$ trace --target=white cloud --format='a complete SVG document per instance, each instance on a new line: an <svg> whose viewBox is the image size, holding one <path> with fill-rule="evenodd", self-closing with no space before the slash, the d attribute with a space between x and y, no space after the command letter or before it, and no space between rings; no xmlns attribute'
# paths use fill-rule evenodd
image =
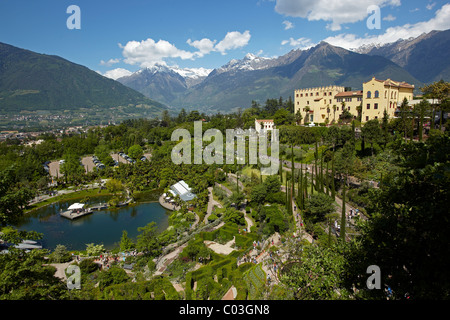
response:
<svg viewBox="0 0 450 320"><path fill-rule="evenodd" d="M215 47L215 51L216 50L223 54L222 55L226 54L226 51L243 47L247 45L251 37L250 33L247 29L244 33L241 33L237 31L229 32L226 35L223 40L218 43Z"/></svg>
<svg viewBox="0 0 450 320"><path fill-rule="evenodd" d="M433 8L436 4L436 2L432 2L434 3L429 3L426 7L427 10L432 10Z"/></svg>
<svg viewBox="0 0 450 320"><path fill-rule="evenodd" d="M205 38L193 41L189 39L185 42L198 51L188 51L179 49L174 45L165 40L156 41L150 38L142 41L130 41L124 46L120 43L118 47L122 48L122 53L125 59L123 61L128 64L134 65L138 65L142 68L154 66L156 64L166 65L165 59L174 58L179 58L183 60L190 59L200 58L212 52L219 52L224 55L228 50L240 48L247 45L251 37L249 30L242 33L235 31L227 33L223 40L216 44L217 40L212 40Z"/></svg>
<svg viewBox="0 0 450 320"><path fill-rule="evenodd" d="M396 19L396 17L391 15L390 13L389 15L388 15L384 17L383 18L384 21L395 21Z"/></svg>
<svg viewBox="0 0 450 320"><path fill-rule="evenodd" d="M125 46L119 45L123 50L122 54L125 57L124 62L132 65L139 65L142 67L150 67L156 64L165 64L164 59L169 58L180 58L183 60L194 58L194 54L195 53L179 49L174 45L165 40L160 40L156 43L153 39L149 38L140 42L136 41L129 41Z"/></svg>
<svg viewBox="0 0 450 320"><path fill-rule="evenodd" d="M290 46L298 48L303 50L308 49L314 46L315 45L310 39L302 37L298 39L295 39L291 37L289 40L283 40L280 45L284 45L289 44Z"/></svg>
<svg viewBox="0 0 450 320"><path fill-rule="evenodd" d="M286 20L282 22L285 26L285 28L283 29L287 30L292 29L294 27L293 23L287 20Z"/></svg>
<svg viewBox="0 0 450 320"><path fill-rule="evenodd" d="M121 68L115 68L117 69L110 70L104 73L103 76L116 80L122 77L131 75L132 73L131 71Z"/></svg>
<svg viewBox="0 0 450 320"><path fill-rule="evenodd" d="M102 60L100 61L100 65L105 66L110 66L114 64L116 64L120 62L120 59L111 59L105 62L104 60Z"/></svg>
<svg viewBox="0 0 450 320"><path fill-rule="evenodd" d="M196 54L198 57L202 57L207 54L215 50L214 46L216 42L216 40L213 41L209 39L205 38L204 39L192 41L191 39L188 39L187 42L189 45L199 50Z"/></svg>
<svg viewBox="0 0 450 320"><path fill-rule="evenodd" d="M417 37L424 33L430 32L434 30L445 30L450 29L450 4L445 4L442 8L436 11L435 17L427 21L420 22L413 24L406 24L402 26L398 26L387 28L383 34L361 38L353 34L342 34L324 39L327 42L333 45L349 49L353 49L365 45L373 43L380 44L384 44L394 42L400 39L407 39L413 37Z"/></svg>
<svg viewBox="0 0 450 320"><path fill-rule="evenodd" d="M327 0L276 0L275 11L286 16L306 18L310 21L316 21L318 20L329 21L327 28L333 31L341 30L341 25L347 23L353 23L362 20L368 16L367 8L372 5L376 5L380 7L391 6L400 6L400 0L358 0L360 1L348 0L331 1Z"/></svg>

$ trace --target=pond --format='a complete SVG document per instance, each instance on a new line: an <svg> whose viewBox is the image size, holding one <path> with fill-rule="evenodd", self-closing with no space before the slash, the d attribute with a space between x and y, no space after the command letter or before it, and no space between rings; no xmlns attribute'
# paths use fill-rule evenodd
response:
<svg viewBox="0 0 450 320"><path fill-rule="evenodd" d="M44 248L52 250L59 244L65 245L70 250L85 250L88 243L103 244L106 249L111 249L119 243L124 229L130 238L135 239L139 233L137 229L145 226L151 222L155 222L158 227L158 231L164 231L168 226L168 219L170 212L161 206L158 201L154 202L156 196L148 195L141 198L137 204L119 208L95 211L91 214L72 220L59 216L60 210L65 210L72 204L81 200L70 200L58 202L36 210L25 215L22 220L15 225L19 230L34 231L44 234L41 242ZM90 205L107 202L111 196L96 196L84 202Z"/></svg>

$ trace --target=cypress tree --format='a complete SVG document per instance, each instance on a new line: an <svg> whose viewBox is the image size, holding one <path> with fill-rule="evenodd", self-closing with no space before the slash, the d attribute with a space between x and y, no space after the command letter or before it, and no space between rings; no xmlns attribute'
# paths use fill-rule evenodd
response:
<svg viewBox="0 0 450 320"><path fill-rule="evenodd" d="M323 194L324 192L324 186L323 169L323 154L322 152L320 159L320 189Z"/></svg>
<svg viewBox="0 0 450 320"><path fill-rule="evenodd" d="M335 177L334 160L334 151L332 154L332 165L331 182L331 196L333 199L334 201L335 197Z"/></svg>
<svg viewBox="0 0 450 320"><path fill-rule="evenodd" d="M288 209L288 179L286 179L285 182L286 199L286 209Z"/></svg>
<svg viewBox="0 0 450 320"><path fill-rule="evenodd" d="M315 177L315 190L318 191L319 191L319 187L318 170L317 166L318 156L318 146L317 137L315 143L314 167L315 173L314 171Z"/></svg>
<svg viewBox="0 0 450 320"><path fill-rule="evenodd" d="M291 147L292 154L291 157L291 166L292 182L292 186L291 184L292 189L291 196L293 197L295 190L295 173L294 156L294 147L292 142Z"/></svg>
<svg viewBox="0 0 450 320"><path fill-rule="evenodd" d="M304 188L304 192L305 196L304 201L305 199L305 202L308 197L308 171L305 172Z"/></svg>
<svg viewBox="0 0 450 320"><path fill-rule="evenodd" d="M328 195L330 195L330 190L331 192L329 184L329 163L327 160L326 164L325 181L325 193Z"/></svg>
<svg viewBox="0 0 450 320"><path fill-rule="evenodd" d="M345 241L346 225L346 216L345 212L346 206L346 178L343 185L342 198L342 207L341 220L340 233L340 237L342 241Z"/></svg>
<svg viewBox="0 0 450 320"><path fill-rule="evenodd" d="M279 171L280 179L281 184L283 184L283 172L282 161L280 158L279 162L280 161L279 167Z"/></svg>
<svg viewBox="0 0 450 320"><path fill-rule="evenodd" d="M301 164L299 178L299 195L300 207L302 210L304 206L303 205L304 200L303 193L304 195L303 186L303 167L301 162Z"/></svg>

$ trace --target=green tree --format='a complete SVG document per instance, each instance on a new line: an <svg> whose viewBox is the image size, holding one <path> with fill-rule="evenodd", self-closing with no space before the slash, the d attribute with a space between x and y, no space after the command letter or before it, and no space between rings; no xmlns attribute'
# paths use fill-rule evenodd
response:
<svg viewBox="0 0 450 320"><path fill-rule="evenodd" d="M121 181L113 178L108 180L107 180L105 184L106 189L111 193L112 193L115 195L124 192L125 188Z"/></svg>
<svg viewBox="0 0 450 320"><path fill-rule="evenodd" d="M287 110L285 109L278 109L273 116L273 119L276 126L285 125L291 124L293 120L292 114Z"/></svg>
<svg viewBox="0 0 450 320"><path fill-rule="evenodd" d="M370 143L371 145L371 152L373 156L373 144L378 142L380 139L382 133L380 127L380 125L378 119L373 119L375 120L370 120L366 122L362 128L362 134L364 137L365 141Z"/></svg>
<svg viewBox="0 0 450 320"><path fill-rule="evenodd" d="M128 234L126 230L123 230L122 235L120 242L120 250L125 252L130 250L134 249L135 245L132 240L128 237Z"/></svg>
<svg viewBox="0 0 450 320"><path fill-rule="evenodd" d="M386 109L385 109L383 113L382 123L381 124L382 136L383 150L385 149L387 144L390 140L389 129L389 115Z"/></svg>
<svg viewBox="0 0 450 320"><path fill-rule="evenodd" d="M444 116L444 112L449 110L449 104L448 104L450 92L450 83L443 80L441 80L425 86L421 89L425 96L437 100L438 110L441 112L440 119L439 129L441 130ZM434 103L433 107L431 128L435 129L435 114Z"/></svg>
<svg viewBox="0 0 450 320"><path fill-rule="evenodd" d="M76 185L80 183L83 176L85 172L84 168L81 163L79 157L74 153L67 153L64 157L64 163L60 165L60 170L64 177L66 183L72 183Z"/></svg>
<svg viewBox="0 0 450 320"><path fill-rule="evenodd" d="M325 217L329 214L333 212L335 209L334 199L327 195L323 193L316 193L311 195L306 201L305 206L305 219L309 219L313 223L325 221Z"/></svg>
<svg viewBox="0 0 450 320"><path fill-rule="evenodd" d="M90 256L99 256L106 251L103 245L101 244L95 245L97 244L91 243L89 244L87 244L86 251L89 257Z"/></svg>
<svg viewBox="0 0 450 320"><path fill-rule="evenodd" d="M50 256L51 260L57 263L62 263L67 262L71 260L71 256L66 247L67 246L61 245L57 245L55 249Z"/></svg>
<svg viewBox="0 0 450 320"><path fill-rule="evenodd" d="M289 249L286 255L288 259L282 263L280 274L280 282L279 287L287 289L282 291L277 290L271 291L278 296L273 296L273 299L318 300L329 300L348 299L350 295L348 290L345 289L342 276L345 265L345 258L334 248L330 248L311 245L298 245L298 243L287 244L294 248Z"/></svg>
<svg viewBox="0 0 450 320"><path fill-rule="evenodd" d="M250 198L251 201L257 204L264 204L266 198L267 190L265 185L263 184L257 184L251 189Z"/></svg>
<svg viewBox="0 0 450 320"><path fill-rule="evenodd" d="M421 102L415 106L414 110L418 118L418 131L419 141L423 141L423 128L425 116L427 116L429 113L431 107L429 102L424 98L423 98Z"/></svg>
<svg viewBox="0 0 450 320"><path fill-rule="evenodd" d="M4 226L18 220L22 214L25 207L33 197L33 192L28 188L23 188L15 176L14 169L14 165L0 172L0 226Z"/></svg>
<svg viewBox="0 0 450 320"><path fill-rule="evenodd" d="M246 224L245 220L244 213L235 209L231 208L227 208L227 209L223 215L223 221L227 222L236 223L234 224L245 226Z"/></svg>
<svg viewBox="0 0 450 320"><path fill-rule="evenodd" d="M141 227L137 230L141 233L137 237L136 249L139 251L144 253L149 256L154 257L161 253L161 245L157 236L157 226L155 222L151 222L144 227Z"/></svg>
<svg viewBox="0 0 450 320"><path fill-rule="evenodd" d="M301 113L300 107L295 114L295 120L297 125L300 125L302 121L303 117Z"/></svg>
<svg viewBox="0 0 450 320"><path fill-rule="evenodd" d="M266 188L267 192L267 194L272 194L277 193L279 192L281 187L281 183L279 179L276 175L270 175L264 180L264 184Z"/></svg>
<svg viewBox="0 0 450 320"><path fill-rule="evenodd" d="M131 279L127 274L124 269L121 268L117 266L113 266L110 268L100 273L99 278L99 286L100 290L104 290L107 287L113 285L124 283L130 281Z"/></svg>
<svg viewBox="0 0 450 320"><path fill-rule="evenodd" d="M399 109L400 111L400 117L405 140L406 141L408 134L409 128L408 124L408 120L410 116L410 108L408 100L405 97L401 104Z"/></svg>
<svg viewBox="0 0 450 320"><path fill-rule="evenodd" d="M35 250L25 253L20 249L10 248L7 253L0 254L0 300L63 300L68 299L67 288L64 283L54 276L56 270L53 266L48 266L45 257L49 252L45 250Z"/></svg>
<svg viewBox="0 0 450 320"><path fill-rule="evenodd" d="M385 177L380 188L372 191L370 204L366 209L372 219L360 225L359 235L355 240L347 261L346 271L347 287L366 288L365 279L361 276L369 265L377 265L381 271L381 282L383 289L389 287L392 291L392 299L405 299L408 295L414 299L448 299L450 295L450 276L448 272L450 258L449 245L450 241L448 207L450 176L446 173L450 164L450 135L431 135L426 142L410 143L400 143L395 148L401 158L401 171L391 176ZM385 290L360 290L358 294L367 297L385 299Z"/></svg>
<svg viewBox="0 0 450 320"><path fill-rule="evenodd" d="M143 150L141 146L139 145L132 145L128 150L128 154L132 159L139 160L143 155Z"/></svg>
<svg viewBox="0 0 450 320"><path fill-rule="evenodd" d="M176 123L184 123L186 121L187 115L186 110L183 108L182 108L179 113L176 121L178 122Z"/></svg>

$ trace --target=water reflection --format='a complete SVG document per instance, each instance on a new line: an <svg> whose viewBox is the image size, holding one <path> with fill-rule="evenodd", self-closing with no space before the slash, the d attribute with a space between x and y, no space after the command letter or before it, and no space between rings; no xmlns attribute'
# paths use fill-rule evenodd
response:
<svg viewBox="0 0 450 320"><path fill-rule="evenodd" d="M52 204L43 208L38 209L23 217L15 226L21 230L34 231L45 234L42 241L44 248L53 249L59 244L65 245L68 249L77 250L84 250L89 243L102 244L108 249L110 249L119 242L122 235L122 231L127 230L129 238L134 238L139 234L137 228L142 227L153 221L158 225L159 232L166 229L168 225L168 212L156 202L139 202L138 204L127 207L97 211L90 214L74 220L70 220L62 217L58 214L61 210L65 210L72 204L81 200L71 200ZM93 197L85 202L91 205L109 201L109 196L99 196ZM145 200L150 199L157 199L157 195L146 195Z"/></svg>

